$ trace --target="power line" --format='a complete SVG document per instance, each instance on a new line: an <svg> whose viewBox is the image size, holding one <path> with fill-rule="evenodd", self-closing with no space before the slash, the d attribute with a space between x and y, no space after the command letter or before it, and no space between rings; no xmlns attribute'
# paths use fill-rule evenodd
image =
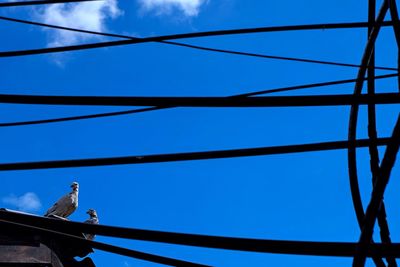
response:
<svg viewBox="0 0 400 267"><path fill-rule="evenodd" d="M99 235L129 239L180 245L241 251L268 253L273 253L299 255L328 256L353 257L357 252L357 244L348 242L317 242L270 240L266 239L244 238L229 237L179 233L119 227L89 224L40 217L21 214L12 213L0 210L1 217L0 221L23 225L26 227L40 227L41 231L45 230L59 231L60 233L74 231ZM368 249L367 253L368 257L375 256L392 256L400 259L400 244L396 243L391 245L381 244L374 244ZM85 241L86 244L94 244L89 241Z"/></svg>
<svg viewBox="0 0 400 267"><path fill-rule="evenodd" d="M157 41L157 43L160 43L178 46L205 51L223 53L230 54L253 57L272 59L281 60L293 61L318 64L331 65L346 67L355 67L359 69L360 65L346 63L326 61L310 59L290 57L285 57L273 55L258 54L254 53L244 52L222 49L212 48L201 46L182 43L167 41ZM107 33L73 28L30 21L1 16L0 15L0 20L3 20L20 23L44 27L81 33L110 37L114 37L133 40L139 40L143 38L141 38L130 36L111 33ZM397 68L384 67L374 66L375 69L386 70L397 70Z"/></svg>
<svg viewBox="0 0 400 267"><path fill-rule="evenodd" d="M326 142L306 144L279 146L253 148L241 149L221 150L197 152L192 152L168 154L161 154L145 155L118 157L63 160L13 163L4 163L0 164L0 171L30 170L39 169L67 168L78 167L109 166L115 165L171 162L197 160L216 159L240 157L274 155L279 154L298 153L345 149L351 144L347 141L333 141L331 142ZM370 142L368 139L360 139L355 142L355 147L367 147ZM387 144L390 138L381 138L377 140L377 144L381 146Z"/></svg>
<svg viewBox="0 0 400 267"><path fill-rule="evenodd" d="M38 5L51 4L70 3L82 2L95 1L102 1L100 0L38 0L34 1L30 1L10 2L6 2L0 3L0 8L3 7L7 7L26 6Z"/></svg>
<svg viewBox="0 0 400 267"><path fill-rule="evenodd" d="M145 108L129 110L114 112L105 113L101 113L86 115L66 117L49 119L37 120L14 122L0 123L0 127L6 127L19 126L41 124L69 121L107 117L124 115L140 113L158 110L172 108L176 107L152 107L150 108ZM326 82L301 85L272 89L265 90L247 93L230 96L228 97L246 97L258 95L263 94L268 94L273 93L290 91L294 90L307 89L318 87L335 85L355 82L357 79L347 79L345 80L341 80ZM374 77L374 79L381 79L393 77L397 77L399 75L397 74L390 74L378 76Z"/></svg>
<svg viewBox="0 0 400 267"><path fill-rule="evenodd" d="M131 106L188 107L279 107L299 107L334 106L353 105L351 104L365 105L370 103L381 104L396 104L400 103L400 94L396 93L383 93L372 96L366 94L358 95L345 94L337 95L319 95L297 96L275 96L253 97L243 98L235 97L159 97L97 96L63 96L31 95L0 94L0 103L27 104L54 105L74 105L97 106Z"/></svg>
<svg viewBox="0 0 400 267"><path fill-rule="evenodd" d="M373 179L372 177L373 184L375 179L374 174L376 174L375 170L375 166L379 168L379 162L378 147L374 144L374 140L378 137L376 130L376 113L375 104L368 104L368 136L371 141L369 147L371 172L373 173ZM368 65L367 76L367 90L372 97L375 93L375 70L374 68L376 64L375 61L375 51L373 51ZM381 242L384 243L391 243L390 239L390 235L388 225L386 218L385 206L383 202L382 204L381 211L379 217L379 222ZM372 25L375 21L376 13L376 0L368 0L368 20L371 24L368 28L367 37L369 37L374 28ZM384 263L382 258L373 258L374 263L378 267L386 267L385 263ZM386 260L390 267L397 267L395 259L391 257L387 257ZM359 225L361 230L362 228L361 223L360 221ZM371 242L375 242L372 239Z"/></svg>
<svg viewBox="0 0 400 267"><path fill-rule="evenodd" d="M367 44L365 48L361 62L362 68L359 69L353 95L356 96L361 95L365 76L375 44L378 35L381 28L379 22L383 22L389 7L387 0L384 0L383 2L376 20L378 23L374 25L369 36ZM353 205L360 228L364 228L363 223L365 218L364 210L362 202L358 182L357 165L356 146L350 145L348 149L348 166L349 180ZM348 139L351 144L353 144L357 137L357 126L359 107L358 103L355 103L351 106L349 122Z"/></svg>
<svg viewBox="0 0 400 267"><path fill-rule="evenodd" d="M360 267L364 266L366 259L366 252L369 245L371 243L375 222L378 215L386 187L389 181L391 172L394 166L396 159L396 157L400 147L400 114L395 125L391 139L386 149L381 165L379 169L379 175L376 180L374 184L369 204L366 210L363 228L359 240L359 252L355 257L353 263L353 267Z"/></svg>
<svg viewBox="0 0 400 267"><path fill-rule="evenodd" d="M86 115L78 116L66 117L50 119L38 120L26 121L14 122L4 123L0 123L0 127L11 127L16 126L35 125L40 124L53 123L69 121L73 121L87 119L92 119L97 118L108 117L124 115L139 113L150 111L163 109L167 109L167 107L154 107L150 108L145 108L137 109L122 111L105 113Z"/></svg>
<svg viewBox="0 0 400 267"><path fill-rule="evenodd" d="M242 34L289 31L310 30L346 29L363 28L368 27L369 23L367 22L352 22L348 23L339 23L317 24L283 26L266 27L239 29L210 31L193 33L177 34L143 38L139 39L125 40L102 42L87 44L66 46L46 48L37 49L23 50L0 52L0 57L5 57L22 56L43 54L82 50L107 47L136 44L141 43L166 41L171 40L194 38L217 36ZM394 23L390 21L385 21L379 26L390 26Z"/></svg>

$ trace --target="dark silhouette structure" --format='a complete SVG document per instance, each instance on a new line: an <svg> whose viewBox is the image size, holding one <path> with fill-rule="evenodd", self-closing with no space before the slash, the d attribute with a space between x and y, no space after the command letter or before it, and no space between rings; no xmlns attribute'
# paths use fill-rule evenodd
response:
<svg viewBox="0 0 400 267"><path fill-rule="evenodd" d="M11 266L27 266L76 267L96 267L90 258L85 257L93 251L90 246L74 242L64 238L58 238L48 234L42 233L28 229L22 229L12 225L2 225L0 232L0 266L8 267ZM79 237L84 238L83 234L76 231L70 231L70 234ZM8 213L14 213L16 212L4 209L1 211ZM75 257L84 258L82 261L78 261L74 259ZM29 219L25 219L29 225Z"/></svg>

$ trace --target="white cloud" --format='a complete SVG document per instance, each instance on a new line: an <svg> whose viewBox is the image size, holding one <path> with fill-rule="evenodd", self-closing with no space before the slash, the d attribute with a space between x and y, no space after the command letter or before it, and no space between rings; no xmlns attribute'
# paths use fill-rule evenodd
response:
<svg viewBox="0 0 400 267"><path fill-rule="evenodd" d="M2 198L2 202L5 204L10 205L16 208L21 211L27 211L25 212L32 211L38 211L41 207L42 206L40 201L38 197L35 193L31 192L28 192L23 195L18 197L19 196L12 195Z"/></svg>
<svg viewBox="0 0 400 267"><path fill-rule="evenodd" d="M118 8L116 0L103 0L105 1L84 2L64 4L59 4L49 5L45 8L40 10L38 13L39 18L45 23L93 31L106 31L105 21L110 18L113 19L122 14L122 11ZM50 46L58 46L75 44L90 39L99 38L97 35L85 34L62 30L49 30L50 36Z"/></svg>
<svg viewBox="0 0 400 267"><path fill-rule="evenodd" d="M177 10L181 11L184 15L189 17L198 15L201 5L208 0L138 0L141 6L142 10L147 12L154 11L159 15L164 14L170 14L172 11Z"/></svg>

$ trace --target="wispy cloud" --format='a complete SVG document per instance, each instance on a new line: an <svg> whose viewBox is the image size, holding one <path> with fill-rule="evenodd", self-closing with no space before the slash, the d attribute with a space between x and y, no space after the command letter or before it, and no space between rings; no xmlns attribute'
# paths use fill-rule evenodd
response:
<svg viewBox="0 0 400 267"><path fill-rule="evenodd" d="M187 17L197 16L200 10L201 5L208 1L206 0L138 0L141 6L142 11L149 12L155 12L157 15L170 14L174 11L179 11L183 13Z"/></svg>
<svg viewBox="0 0 400 267"><path fill-rule="evenodd" d="M81 29L95 31L106 31L106 19L113 19L121 15L122 11L118 8L116 0L107 0L103 1L85 2L49 5L45 8L37 12L37 16L43 21L48 24L52 24ZM76 44L88 40L98 38L98 36L61 30L49 30L49 46L58 46Z"/></svg>
<svg viewBox="0 0 400 267"><path fill-rule="evenodd" d="M28 192L21 196L10 195L1 199L4 204L12 206L14 208L16 208L21 211L27 211L25 212L32 211L38 211L41 207L42 206L40 200L36 194L32 192Z"/></svg>

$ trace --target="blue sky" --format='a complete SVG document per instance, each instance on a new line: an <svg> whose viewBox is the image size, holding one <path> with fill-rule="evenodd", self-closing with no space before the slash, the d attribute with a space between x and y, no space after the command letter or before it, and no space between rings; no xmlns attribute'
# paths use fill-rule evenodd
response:
<svg viewBox="0 0 400 267"><path fill-rule="evenodd" d="M226 236L315 241L357 241L360 233L352 206L348 180L346 150L297 154L156 164L1 172L0 206L42 214L61 196L69 191L71 182L80 182L80 207L69 219L84 222L87 208L96 208L102 224L147 229ZM180 108L116 117L0 129L0 163L15 162L121 156L243 148L320 142L347 139L349 107L309 107L305 108L250 108L246 109ZM352 68L263 59L206 52L154 43L58 54L0 59L0 93L68 95L141 96L225 96L273 88L326 81L356 78L357 69ZM367 1L320 1L316 0L294 1L184 0L151 0L109 1L30 8L9 8L0 10L1 15L94 30L128 34L140 37L213 30L284 25L367 21ZM274 33L203 38L181 41L186 43L233 50L359 64L366 41L366 29ZM98 241L109 242L135 249L216 266L350 266L352 259L277 255L205 249L96 237ZM1 51L100 41L105 38L83 36L0 21ZM50 118L124 110L120 107L77 107L0 104L0 122L8 122ZM400 234L400 220L399 197L396 193L400 171L396 165L385 198L392 239L398 243ZM384 28L377 41L377 66L396 67L397 50L391 28ZM91 256L98 267L117 266L158 266L154 264L97 251ZM382 138L390 135L399 110L398 105L378 106L378 133ZM367 149L360 149L358 155L363 203L368 204L370 193L369 155ZM348 84L281 94L329 94L352 93L354 84ZM377 81L378 92L393 92L397 90L395 79ZM366 107L360 109L359 138L366 138ZM384 75L388 71L376 71Z"/></svg>

